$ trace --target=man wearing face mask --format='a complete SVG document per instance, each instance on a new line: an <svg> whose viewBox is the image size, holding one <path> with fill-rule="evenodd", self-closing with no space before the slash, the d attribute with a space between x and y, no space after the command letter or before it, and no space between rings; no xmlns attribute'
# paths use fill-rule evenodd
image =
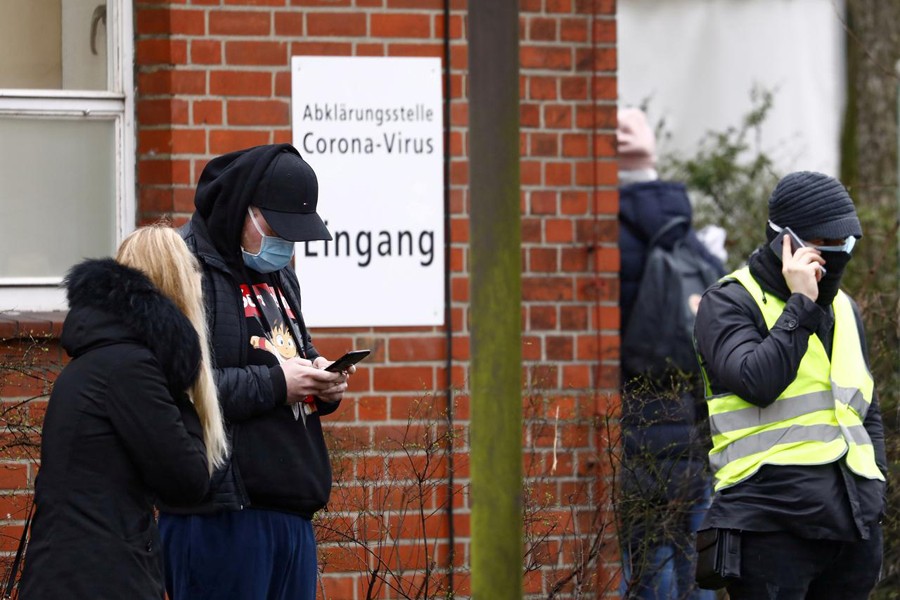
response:
<svg viewBox="0 0 900 600"><path fill-rule="evenodd" d="M847 600L867 598L878 578L882 561L882 533L886 464L882 422L868 362L864 333L858 307L838 286L856 240L863 235L850 195L838 181L821 173L797 172L782 178L769 199L768 241L749 257L748 265L723 279L703 296L695 325L696 346L706 382L713 446L709 460L716 479L716 493L697 544L724 550L717 570L732 600L824 598ZM804 244L793 251L786 229L790 228Z"/></svg>
<svg viewBox="0 0 900 600"><path fill-rule="evenodd" d="M214 158L203 170L195 195L195 212L181 232L203 267L203 288L208 314L216 383L233 450L227 466L213 474L210 493L202 505L183 512L163 507L160 522L166 565L166 584L169 600L224 599L315 599L317 551L310 518L328 502L333 477L319 418L336 411L355 367L338 374L323 370L330 362L316 352L301 313L300 289L292 264L295 242L332 239L317 212L318 184L314 171L290 144L253 147Z"/></svg>

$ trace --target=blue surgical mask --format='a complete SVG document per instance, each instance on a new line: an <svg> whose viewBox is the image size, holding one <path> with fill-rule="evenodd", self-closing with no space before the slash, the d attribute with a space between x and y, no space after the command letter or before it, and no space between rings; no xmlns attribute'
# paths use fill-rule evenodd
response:
<svg viewBox="0 0 900 600"><path fill-rule="evenodd" d="M243 262L248 268L261 273L269 273L278 271L290 264L294 251L295 243L276 236L268 236L263 233L252 211L248 207L248 213L254 226L262 238L259 251L255 254L250 253L242 248Z"/></svg>

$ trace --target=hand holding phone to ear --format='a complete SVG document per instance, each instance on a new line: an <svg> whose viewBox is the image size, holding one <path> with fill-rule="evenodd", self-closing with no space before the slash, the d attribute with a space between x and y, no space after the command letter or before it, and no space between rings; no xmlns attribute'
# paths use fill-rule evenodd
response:
<svg viewBox="0 0 900 600"><path fill-rule="evenodd" d="M818 282L825 273L824 265L825 261L818 250L805 245L789 228L785 228L784 232L773 241L773 246L780 241L781 247L782 273L791 292L804 294L815 302L818 296Z"/></svg>

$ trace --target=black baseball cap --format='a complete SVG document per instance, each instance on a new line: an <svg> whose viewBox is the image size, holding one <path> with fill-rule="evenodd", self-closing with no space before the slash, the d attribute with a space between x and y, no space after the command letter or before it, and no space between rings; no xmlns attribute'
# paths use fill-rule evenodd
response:
<svg viewBox="0 0 900 600"><path fill-rule="evenodd" d="M310 165L298 155L292 152L285 151L277 154L265 172L252 200L251 204L261 211L270 227L280 237L293 242L333 239L321 217L317 214L318 182L315 173Z"/></svg>

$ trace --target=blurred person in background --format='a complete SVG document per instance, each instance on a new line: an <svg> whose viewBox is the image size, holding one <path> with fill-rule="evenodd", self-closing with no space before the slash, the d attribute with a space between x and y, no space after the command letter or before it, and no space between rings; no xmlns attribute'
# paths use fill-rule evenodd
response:
<svg viewBox="0 0 900 600"><path fill-rule="evenodd" d="M709 447L701 379L689 333L668 343L690 361L677 367L666 357L659 357L630 341L646 324L646 315L632 315L639 300L648 258L654 246L668 251L680 246L700 263L709 284L725 272L721 262L700 242L692 226L692 209L684 184L660 180L656 169L656 139L644 112L634 107L619 110L617 134L620 189L619 229L622 341L622 369L621 373L623 452L618 510L624 569L621 590L623 597L650 600L690 599L711 600L714 593L697 589L694 583L694 532L699 528L709 497L711 486L706 456ZM691 324L701 288L687 300L690 313ZM674 290L661 290L654 293L664 297ZM672 320L674 313L660 316Z"/></svg>

